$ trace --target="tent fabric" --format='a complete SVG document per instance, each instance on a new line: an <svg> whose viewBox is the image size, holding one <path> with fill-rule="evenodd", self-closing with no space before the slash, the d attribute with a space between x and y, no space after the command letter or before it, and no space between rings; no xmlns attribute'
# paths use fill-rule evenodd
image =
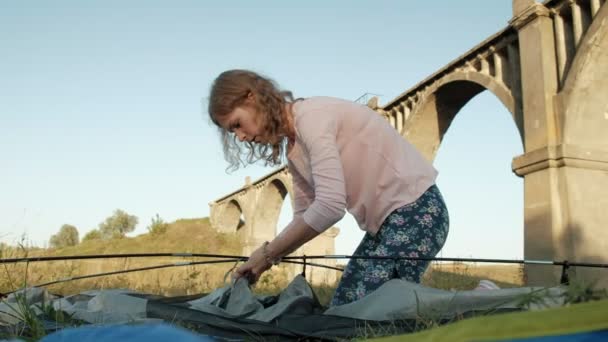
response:
<svg viewBox="0 0 608 342"><path fill-rule="evenodd" d="M542 290L538 288L526 288L466 291L451 291L435 289L398 279L393 279L359 301L327 309L321 306L312 289L304 277L298 275L280 294L273 296L255 296L244 279L220 288L205 296L163 297L127 290L95 290L65 297L58 297L36 288L20 292L21 295L26 294L28 306L34 307L44 301L57 310L64 311L75 319L90 324L111 324L165 322L181 325L201 334L229 338L244 338L253 336L268 337L273 336L285 340L312 337L335 339L359 336L373 330L375 335L390 335L415 331L421 318L446 323L457 317L473 316L483 312L509 312L522 310L519 299L536 291L543 291L545 300L528 308L533 309L544 306L560 306L563 290L559 287ZM5 303L0 303L0 322L7 324L19 324L20 306L16 305L18 295L11 295ZM52 331L52 321L48 329Z"/></svg>
<svg viewBox="0 0 608 342"><path fill-rule="evenodd" d="M427 287L419 284L398 279L394 279L382 285L378 290L355 302L330 308L324 313L328 314L370 320L413 319L422 317L427 318L447 319L463 315L469 312L499 310L504 311L520 309L521 297L534 292L543 293L544 301L537 303L533 303L528 309L537 309L541 307L561 305L563 301L561 295L564 290L558 287L548 289L528 287L491 290L449 291Z"/></svg>

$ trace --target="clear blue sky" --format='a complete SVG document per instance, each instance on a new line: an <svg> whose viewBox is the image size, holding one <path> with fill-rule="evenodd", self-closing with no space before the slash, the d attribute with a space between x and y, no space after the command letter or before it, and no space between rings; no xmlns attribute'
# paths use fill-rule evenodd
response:
<svg viewBox="0 0 608 342"><path fill-rule="evenodd" d="M247 174L254 179L272 170L258 165L227 175L216 129L209 124L204 101L214 76L229 68L248 68L268 75L299 97L322 95L354 99L366 92L381 94L381 103L387 102L508 24L512 12L510 0L376 1L75 1L1 1L0 11L0 241L15 243L24 234L30 242L42 247L64 222L77 226L82 236L119 208L140 218L135 234L142 233L156 212L166 220L209 216L209 202L241 186ZM440 173L438 183L448 203L452 221L450 234L442 255L458 257L522 258L523 251L523 181L511 173L511 159L524 150L509 113L493 94L484 91L463 108L447 133L435 163ZM352 217L339 222L338 253L352 253L362 235ZM284 204L281 222L285 222L290 208Z"/></svg>

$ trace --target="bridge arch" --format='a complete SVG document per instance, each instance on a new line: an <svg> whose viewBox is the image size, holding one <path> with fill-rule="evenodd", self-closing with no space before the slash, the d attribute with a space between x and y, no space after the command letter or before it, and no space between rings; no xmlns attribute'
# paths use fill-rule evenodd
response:
<svg viewBox="0 0 608 342"><path fill-rule="evenodd" d="M287 185L283 179L277 177L264 184L259 194L255 219L255 225L260 228L256 230L256 238L260 239L272 239L276 234L278 219L284 201L288 195L292 196Z"/></svg>
<svg viewBox="0 0 608 342"><path fill-rule="evenodd" d="M479 72L461 71L456 71L442 78L426 90L420 102L416 107L407 123L400 133L416 146L428 160L433 161L444 136L457 113L474 97L485 90L491 91L510 112L523 143L523 120L521 120L521 108L508 88L491 76Z"/></svg>
<svg viewBox="0 0 608 342"><path fill-rule="evenodd" d="M225 206L223 212L220 218L220 222L218 222L220 226L224 227L225 230L230 231L238 231L246 225L246 221L242 205L241 205L237 199L231 199Z"/></svg>

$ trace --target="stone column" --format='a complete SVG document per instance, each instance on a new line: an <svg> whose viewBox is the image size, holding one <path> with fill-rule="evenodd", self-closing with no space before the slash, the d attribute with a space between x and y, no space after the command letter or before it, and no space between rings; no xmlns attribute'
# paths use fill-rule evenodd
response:
<svg viewBox="0 0 608 342"><path fill-rule="evenodd" d="M554 18L554 25L556 45L556 54L558 69L558 75L560 83L561 84L565 73L565 69L567 57L567 53L565 33L564 22L563 18L560 11L556 10L553 12Z"/></svg>
<svg viewBox="0 0 608 342"><path fill-rule="evenodd" d="M555 145L559 139L556 123L556 116L553 100L558 88L557 69L555 57L554 34L550 11L543 5L530 0L516 0L513 2L514 18L509 22L518 31L524 123L524 140L525 154L513 160L513 169L516 174L524 177L524 258L528 260L552 260L557 257L555 249L556 244L560 244L559 235L562 229L562 206L563 200L560 185L564 180L558 169L548 163L540 167L533 167L546 159L548 148ZM528 285L555 285L558 281L559 270L549 266L532 266L528 265L524 268Z"/></svg>

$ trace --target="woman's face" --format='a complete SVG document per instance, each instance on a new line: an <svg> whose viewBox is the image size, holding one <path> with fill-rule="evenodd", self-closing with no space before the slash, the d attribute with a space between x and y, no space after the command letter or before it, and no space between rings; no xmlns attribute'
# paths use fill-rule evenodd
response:
<svg viewBox="0 0 608 342"><path fill-rule="evenodd" d="M245 141L259 143L264 142L265 139L262 125L261 124L261 116L253 105L245 104L235 108L233 111L222 117L218 121L221 127L229 132L234 133L241 142Z"/></svg>

